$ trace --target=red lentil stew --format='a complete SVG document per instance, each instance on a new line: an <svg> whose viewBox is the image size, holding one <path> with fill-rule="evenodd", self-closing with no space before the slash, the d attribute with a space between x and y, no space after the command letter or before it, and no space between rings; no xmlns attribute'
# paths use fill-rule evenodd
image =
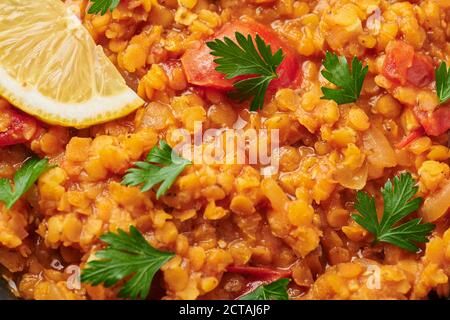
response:
<svg viewBox="0 0 450 320"><path fill-rule="evenodd" d="M449 166L450 92L450 0L182 0L44 0L37 19L47 19L55 29L60 20L49 12L63 10L72 18L54 37L64 34L84 44L82 51L66 42L31 41L48 30L43 27L38 32L17 17L11 29L4 29L9 17L30 14L33 2L5 0L0 6L0 80L0 271L15 296L25 299L294 299L424 299L450 296L450 170ZM224 137L229 129L245 133L249 148L259 142L252 132L276 133L278 146L270 155L278 165L272 173L246 155L241 162L223 163L191 160L175 147L188 137L188 148L209 147L208 138L197 143L189 139L213 129ZM35 59L67 56L67 63L36 64ZM29 57L10 59L20 51ZM39 84L43 79L59 86Z"/></svg>

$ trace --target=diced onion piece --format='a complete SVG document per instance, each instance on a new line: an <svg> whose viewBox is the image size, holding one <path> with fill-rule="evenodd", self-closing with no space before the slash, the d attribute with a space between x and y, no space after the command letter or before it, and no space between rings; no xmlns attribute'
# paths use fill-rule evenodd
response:
<svg viewBox="0 0 450 320"><path fill-rule="evenodd" d="M423 219L427 222L431 222L435 221L444 215L448 210L450 206L450 179L438 192L431 195L425 200L422 209L422 215Z"/></svg>
<svg viewBox="0 0 450 320"><path fill-rule="evenodd" d="M393 167L397 165L396 155L391 145L381 130L373 126L368 130L365 133L363 137L363 146L367 154L367 158L369 162L379 167Z"/></svg>
<svg viewBox="0 0 450 320"><path fill-rule="evenodd" d="M368 175L368 165L364 164L362 167L356 170L350 170L346 167L340 168L335 172L334 177L339 184L346 188L357 190L363 189L366 183Z"/></svg>
<svg viewBox="0 0 450 320"><path fill-rule="evenodd" d="M285 211L285 207L289 199L288 198L281 187L277 183L274 179L264 179L261 184L261 188L263 193L269 200L273 209L279 211Z"/></svg>

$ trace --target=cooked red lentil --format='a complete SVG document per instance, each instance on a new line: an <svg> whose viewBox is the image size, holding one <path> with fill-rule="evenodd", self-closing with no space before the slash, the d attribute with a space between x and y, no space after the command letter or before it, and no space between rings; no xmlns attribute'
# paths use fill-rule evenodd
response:
<svg viewBox="0 0 450 320"><path fill-rule="evenodd" d="M25 299L113 299L118 297L120 285L109 287L84 283L79 287L70 286L71 275L65 268L75 265L83 269L105 245L99 238L103 234L135 226L155 249L175 253L154 278L149 299L236 299L272 273L291 278L288 291L290 299L426 299L433 291L442 297L450 296L450 179L448 137L450 103L439 105L434 71L442 61L450 65L450 1L446 0L152 0L123 0L114 10L103 15L87 13L90 5L87 0L67 0L78 9L84 25L146 105L125 118L79 130L44 124L20 112L0 97L0 177L11 178L31 153L48 158L53 167L40 176L36 184L10 210L0 201L0 260L5 278L15 283L15 294ZM125 172L162 140L173 146L177 144L176 128L184 128L193 134L195 121L201 121L204 130L211 128L231 128L240 119L246 121L246 128L280 129L280 172L271 177L262 176L258 167L250 164L217 165L195 164L186 168L166 194L157 199L155 189L141 193L140 187L120 184ZM257 25L264 40L281 45L285 54L283 77L269 87L262 110L250 112L248 100L240 104L226 95L231 82L212 72L206 76L190 57L232 24L242 32ZM404 171L409 172L418 183L418 194L425 200L413 216L436 225L427 243L419 243L420 250L415 253L386 242L372 243L373 235L354 220L356 192L361 189L375 196L378 213L384 212L380 189L386 181ZM356 56L369 69L357 102L338 105L335 101L321 99L323 86L334 88L322 75L322 61L327 51L349 58ZM378 268L380 287L375 289L367 284L374 268Z"/></svg>

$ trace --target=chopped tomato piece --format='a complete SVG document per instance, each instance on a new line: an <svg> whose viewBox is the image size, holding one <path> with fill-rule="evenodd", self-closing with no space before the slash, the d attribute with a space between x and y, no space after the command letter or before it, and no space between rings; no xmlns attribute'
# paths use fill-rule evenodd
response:
<svg viewBox="0 0 450 320"><path fill-rule="evenodd" d="M408 82L418 87L423 87L431 83L434 79L434 69L432 64L429 58L421 54L416 53L413 60L412 65L407 71L407 75L406 77Z"/></svg>
<svg viewBox="0 0 450 320"><path fill-rule="evenodd" d="M413 47L401 41L395 41L390 43L386 48L386 56L383 67L382 74L391 81L404 85L408 83L418 87L422 87L427 85L434 80L434 71L432 63L430 59L424 55L415 52Z"/></svg>
<svg viewBox="0 0 450 320"><path fill-rule="evenodd" d="M390 80L398 82L401 84L406 84L407 70L411 67L414 57L414 48L401 41L397 41L393 42L390 42L386 48L386 55L384 63L382 74Z"/></svg>
<svg viewBox="0 0 450 320"><path fill-rule="evenodd" d="M425 133L425 131L423 127L421 127L413 131L404 137L396 146L399 149L401 149L405 147L418 138L423 136Z"/></svg>
<svg viewBox="0 0 450 320"><path fill-rule="evenodd" d="M289 270L283 270L270 268L260 267L240 266L236 266L232 265L227 267L227 271L230 272L248 276L247 282L244 289L240 293L238 298L254 290L259 286L263 284L267 284L280 279L285 278L291 278L293 273Z"/></svg>
<svg viewBox="0 0 450 320"><path fill-rule="evenodd" d="M249 276L258 280L263 281L267 281L271 282L283 278L290 278L293 273L289 270L283 270L261 267L237 266L228 266L227 271L229 272L236 273Z"/></svg>
<svg viewBox="0 0 450 320"><path fill-rule="evenodd" d="M296 52L280 39L274 31L264 25L254 22L248 22L236 21L225 25L209 39L207 41L215 39L222 39L226 36L235 41L235 33L239 32L246 36L249 35L255 37L257 33L266 43L271 45L273 52L281 48L285 56L283 61L277 69L278 78L271 81L268 89L272 91L279 88L299 85L302 79L300 67L300 59ZM223 74L216 71L215 69L217 65L214 61L215 57L210 54L211 50L207 47L206 42L196 48L187 50L181 59L186 75L188 82L195 85L214 88L224 90L229 90L233 89L233 84L237 79L225 79Z"/></svg>
<svg viewBox="0 0 450 320"><path fill-rule="evenodd" d="M5 108L1 108L0 123L0 147L17 144L24 143L32 139L38 130L37 120L34 118L12 108L7 107Z"/></svg>
<svg viewBox="0 0 450 320"><path fill-rule="evenodd" d="M419 121L423 127L426 134L432 136L438 136L444 133L450 129L450 104L446 104L448 105L441 106L436 109L431 113L414 108L414 112Z"/></svg>

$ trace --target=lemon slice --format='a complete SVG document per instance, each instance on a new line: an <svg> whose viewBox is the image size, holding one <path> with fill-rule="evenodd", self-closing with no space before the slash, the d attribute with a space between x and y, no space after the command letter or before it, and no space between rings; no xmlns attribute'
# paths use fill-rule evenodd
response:
<svg viewBox="0 0 450 320"><path fill-rule="evenodd" d="M82 25L78 18L68 10L61 0L0 0L0 95L7 99L15 106L47 123L80 128L122 117L143 105L144 101L131 89L126 84L122 76L106 56L101 47L96 45L86 29Z"/></svg>

